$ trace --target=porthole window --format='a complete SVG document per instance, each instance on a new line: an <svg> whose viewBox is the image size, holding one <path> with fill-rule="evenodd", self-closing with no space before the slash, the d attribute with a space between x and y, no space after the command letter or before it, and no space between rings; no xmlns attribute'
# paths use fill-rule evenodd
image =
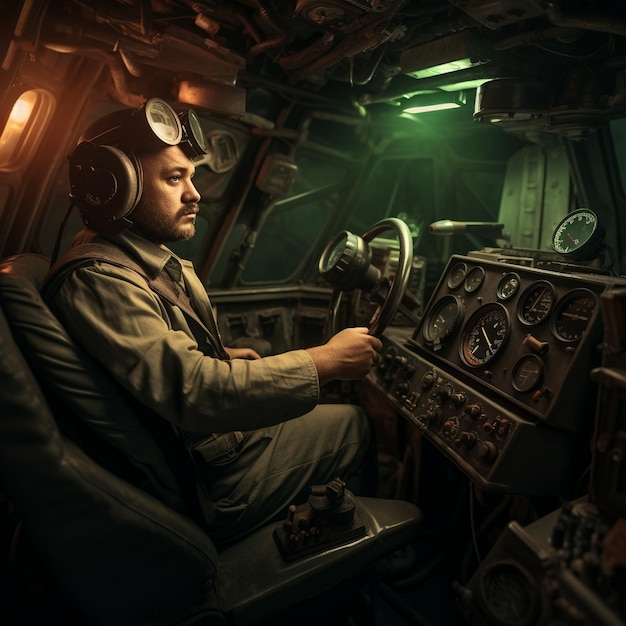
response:
<svg viewBox="0 0 626 626"><path fill-rule="evenodd" d="M23 92L15 102L0 137L0 171L10 171L17 168L23 168L38 148L54 108L54 98L47 92L40 89L34 89Z"/></svg>

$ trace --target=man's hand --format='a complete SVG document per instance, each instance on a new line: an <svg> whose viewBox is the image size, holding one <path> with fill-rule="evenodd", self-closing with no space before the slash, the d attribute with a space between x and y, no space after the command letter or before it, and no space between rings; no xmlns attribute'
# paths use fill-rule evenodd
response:
<svg viewBox="0 0 626 626"><path fill-rule="evenodd" d="M252 360L261 358L261 356L254 350L250 348L234 348L224 347L227 353L231 359L243 359Z"/></svg>
<svg viewBox="0 0 626 626"><path fill-rule="evenodd" d="M355 380L364 377L378 360L382 344L381 340L368 334L368 329L364 327L344 329L335 335L324 345L307 349L317 368L320 385L324 385L332 380Z"/></svg>

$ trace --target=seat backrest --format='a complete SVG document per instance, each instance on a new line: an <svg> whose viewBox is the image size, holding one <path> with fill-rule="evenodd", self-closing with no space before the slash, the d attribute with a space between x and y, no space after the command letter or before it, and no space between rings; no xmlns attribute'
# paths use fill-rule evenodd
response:
<svg viewBox="0 0 626 626"><path fill-rule="evenodd" d="M132 463L158 469L166 462L121 397L112 383L75 346L43 302L38 288L48 267L47 259L39 255L22 255L0 262L0 488L15 505L28 537L45 566L73 604L92 624L174 624L182 616L211 602L218 554L209 538L194 522L100 466L61 432L54 417L79 413L102 432L106 432L108 411L125 411L138 449ZM56 408L54 416L45 396L53 397ZM171 482L175 491L175 476L165 480Z"/></svg>
<svg viewBox="0 0 626 626"><path fill-rule="evenodd" d="M190 513L190 504L163 446L156 439L121 387L73 341L45 303L39 291L50 264L46 256L36 254L23 254L8 258L0 263L0 302L16 342L23 353L29 366L37 379L63 430L104 467L121 476L181 512Z"/></svg>

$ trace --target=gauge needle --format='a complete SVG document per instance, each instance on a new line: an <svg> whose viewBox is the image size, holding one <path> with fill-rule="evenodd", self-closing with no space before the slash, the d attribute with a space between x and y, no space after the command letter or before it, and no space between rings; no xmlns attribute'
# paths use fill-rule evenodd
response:
<svg viewBox="0 0 626 626"><path fill-rule="evenodd" d="M486 332L484 326L482 326L481 329L482 333L488 344L490 350L492 347L492 345Z"/></svg>
<svg viewBox="0 0 626 626"><path fill-rule="evenodd" d="M544 288L535 300L529 310L529 312L533 312L535 310L536 306L543 296L546 290L546 288Z"/></svg>
<svg viewBox="0 0 626 626"><path fill-rule="evenodd" d="M573 319L578 320L588 321L590 319L587 317L583 316L579 314L563 312L562 314L564 317L568 317Z"/></svg>
<svg viewBox="0 0 626 626"><path fill-rule="evenodd" d="M579 242L579 240L575 238L569 233L567 233L567 236L573 244L577 245Z"/></svg>

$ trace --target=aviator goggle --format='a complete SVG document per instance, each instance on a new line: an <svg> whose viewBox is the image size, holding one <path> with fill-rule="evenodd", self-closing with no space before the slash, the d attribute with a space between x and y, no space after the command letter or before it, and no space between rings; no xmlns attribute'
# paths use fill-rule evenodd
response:
<svg viewBox="0 0 626 626"><path fill-rule="evenodd" d="M191 108L180 113L176 112L169 103L159 98L151 98L135 110L131 116L118 131L120 135L118 145L126 154L132 154L138 146L145 146L155 143L172 146L179 145L189 158L194 159L207 153L208 147L198 116Z"/></svg>
<svg viewBox="0 0 626 626"><path fill-rule="evenodd" d="M190 159L196 158L207 153L207 143L197 115L191 108L179 114L164 100L157 98L151 98L134 113L132 118L136 143L140 143L150 137L149 133L162 143L169 146L179 145Z"/></svg>

